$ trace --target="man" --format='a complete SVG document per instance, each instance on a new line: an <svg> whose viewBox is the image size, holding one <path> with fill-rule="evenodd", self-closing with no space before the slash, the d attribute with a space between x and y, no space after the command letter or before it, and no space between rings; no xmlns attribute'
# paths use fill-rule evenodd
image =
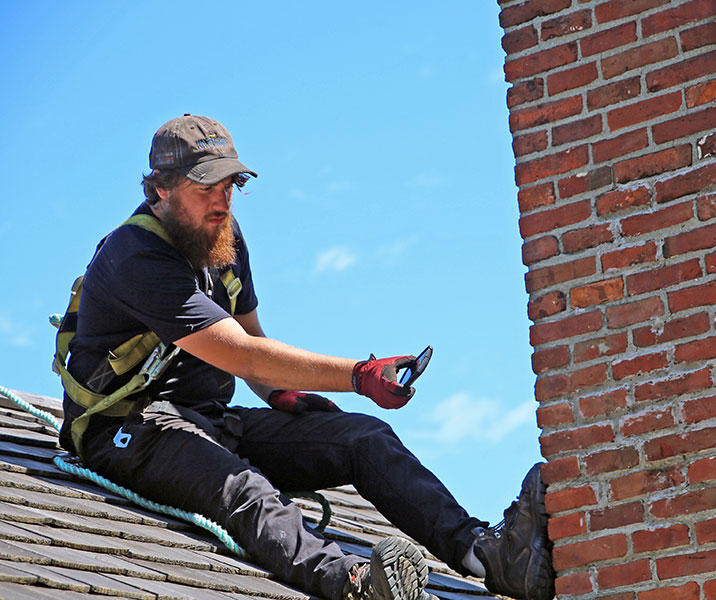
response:
<svg viewBox="0 0 716 600"><path fill-rule="evenodd" d="M332 392L356 391L390 410L406 405L415 390L396 381L397 370L416 366L414 357L356 360L312 353L266 337L259 321L248 252L237 221L231 216L232 189L256 175L239 161L229 132L215 120L186 114L165 124L155 133L150 153L151 174L143 179L146 199L131 219L102 241L85 274L65 386L65 417L60 442L93 469L149 499L203 514L223 526L256 562L302 590L334 600L420 600L426 597L427 567L418 550L403 538L389 538L374 548L370 564L356 556L343 554L339 547L305 526L299 510L279 491L318 489L351 483L394 524L460 573L484 577L490 591L533 600L553 598L553 582L540 465L535 465L524 481L519 498L505 513L505 523L495 528L467 515L441 483L402 444L385 422L362 414L344 413L327 398L300 390ZM136 359L126 366L149 332L177 353L154 381L126 396L138 367ZM228 407L234 391L234 377L242 378L271 408ZM127 410L119 411L114 401L121 396Z"/></svg>

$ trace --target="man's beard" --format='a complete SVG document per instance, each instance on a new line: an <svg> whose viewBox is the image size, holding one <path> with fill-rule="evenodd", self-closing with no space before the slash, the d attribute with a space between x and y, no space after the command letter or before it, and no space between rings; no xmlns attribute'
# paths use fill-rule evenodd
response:
<svg viewBox="0 0 716 600"><path fill-rule="evenodd" d="M162 224L172 240L174 245L191 263L195 268L212 267L222 267L234 264L236 257L231 217L229 213L224 222L216 232L212 233L203 226L192 228L186 225L186 214L179 203L169 198L169 210L165 211L162 220Z"/></svg>

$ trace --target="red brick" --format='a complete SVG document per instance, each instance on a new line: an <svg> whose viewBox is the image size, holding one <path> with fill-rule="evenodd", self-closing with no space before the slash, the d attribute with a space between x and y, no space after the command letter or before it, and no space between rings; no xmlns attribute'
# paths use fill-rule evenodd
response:
<svg viewBox="0 0 716 600"><path fill-rule="evenodd" d="M640 470L621 477L612 479L609 484L611 489L611 495L617 501L653 493L653 492L677 487L685 483L685 479L679 468L666 468L662 469Z"/></svg>
<svg viewBox="0 0 716 600"><path fill-rule="evenodd" d="M716 223L680 234L666 238L664 248L664 256L668 258L696 250L712 248L716 243Z"/></svg>
<svg viewBox="0 0 716 600"><path fill-rule="evenodd" d="M646 299L617 306L607 307L606 312L607 326L610 328L618 328L646 321L654 317L664 314L664 307L659 297L655 296Z"/></svg>
<svg viewBox="0 0 716 600"><path fill-rule="evenodd" d="M600 4L595 7L595 15L598 23L602 23L618 19L653 9L667 3L671 0L612 0Z"/></svg>
<svg viewBox="0 0 716 600"><path fill-rule="evenodd" d="M706 157L711 156L716 156L716 134L711 134L706 136L705 136L697 141L697 158L700 160Z"/></svg>
<svg viewBox="0 0 716 600"><path fill-rule="evenodd" d="M544 95L544 81L541 77L513 84L507 91L507 106L510 108L529 102L541 99Z"/></svg>
<svg viewBox="0 0 716 600"><path fill-rule="evenodd" d="M589 528L591 532L608 529L615 529L636 523L641 523L644 519L644 508L642 502L631 502L631 503L614 506L599 510L590 511Z"/></svg>
<svg viewBox="0 0 716 600"><path fill-rule="evenodd" d="M646 74L646 79L647 89L652 92L683 84L683 83L709 75L714 72L714 62L716 59L716 50L708 53L685 60L651 72Z"/></svg>
<svg viewBox="0 0 716 600"><path fill-rule="evenodd" d="M570 148L553 154L517 164L515 168L515 179L518 187L535 181L570 171L586 165L589 161L587 145ZM665 157L662 162L673 163L673 158ZM690 159L690 146L687 146L689 153Z"/></svg>
<svg viewBox="0 0 716 600"><path fill-rule="evenodd" d="M644 444L644 449L647 459L651 461L664 459L683 454L688 454L712 448L716 428L712 427L698 430L692 430L685 433L673 434L650 440ZM699 492L695 492L672 499L655 502L656 507L651 510L656 517L664 518L678 514L703 510L702 506L710 500L716 500L716 488L708 488L709 494L706 498ZM716 505L713 501L709 509Z"/></svg>
<svg viewBox="0 0 716 600"><path fill-rule="evenodd" d="M626 217L620 221L621 231L624 236L635 236L670 227L690 220L694 216L693 211L693 206L691 202L686 202L675 205L672 205L662 209Z"/></svg>
<svg viewBox="0 0 716 600"><path fill-rule="evenodd" d="M672 312L676 312L699 306L710 305L716 303L716 282L710 282L705 284L695 286L667 293L669 307Z"/></svg>
<svg viewBox="0 0 716 600"><path fill-rule="evenodd" d="M685 423L694 423L716 417L716 396L711 396L709 397L696 399L684 403L683 408L683 419Z"/></svg>
<svg viewBox="0 0 716 600"><path fill-rule="evenodd" d="M500 25L504 28L510 27L521 24L539 17L545 16L556 13L569 7L572 0L529 0L516 5L507 7L502 10L499 16Z"/></svg>
<svg viewBox="0 0 716 600"><path fill-rule="evenodd" d="M598 198L596 204L597 214L600 216L648 204L650 200L649 190L644 186L636 188L612 191L604 194Z"/></svg>
<svg viewBox="0 0 716 600"><path fill-rule="evenodd" d="M583 486L576 488L568 488L555 492L548 492L545 497L545 503L547 512L552 515L562 512L596 504L597 502L596 496L591 486Z"/></svg>
<svg viewBox="0 0 716 600"><path fill-rule="evenodd" d="M699 219L703 221L713 219L716 215L716 194L701 195L697 200L697 214Z"/></svg>
<svg viewBox="0 0 716 600"><path fill-rule="evenodd" d="M658 518L668 518L710 510L716 505L716 488L706 488L706 489L689 492L672 497L658 500L650 504L649 508L651 513Z"/></svg>
<svg viewBox="0 0 716 600"><path fill-rule="evenodd" d="M564 394L595 386L605 382L608 374L606 365L594 365L589 367L575 371L567 375L547 376L541 375L537 380L535 384L535 397L540 402L558 397Z"/></svg>
<svg viewBox="0 0 716 600"><path fill-rule="evenodd" d="M511 31L505 34L502 39L502 47L508 55L517 53L528 48L535 46L538 42L538 36L537 31L534 26L530 25L519 29Z"/></svg>
<svg viewBox="0 0 716 600"><path fill-rule="evenodd" d="M596 266L595 257L587 257L570 262L557 265L530 270L525 276L526 290L530 293L546 287L592 275L596 272Z"/></svg>
<svg viewBox="0 0 716 600"><path fill-rule="evenodd" d="M545 41L553 38L571 34L591 28L591 12L588 10L583 10L562 15L552 19L543 21L541 27L541 40Z"/></svg>
<svg viewBox="0 0 716 600"><path fill-rule="evenodd" d="M583 534L587 532L585 513L579 512L557 517L550 518L548 524L548 533L551 540L555 540L567 537L571 537Z"/></svg>
<svg viewBox="0 0 716 600"><path fill-rule="evenodd" d="M696 523L695 527L696 539L699 545L704 545L716 541L716 519L709 520Z"/></svg>
<svg viewBox="0 0 716 600"><path fill-rule="evenodd" d="M546 294L532 300L528 304L528 317L533 321L553 315L566 310L566 297L564 293L558 291Z"/></svg>
<svg viewBox="0 0 716 600"><path fill-rule="evenodd" d="M674 425L674 418L671 408L667 408L662 410L654 410L645 412L638 415L626 418L621 425L622 433L627 436L641 435L648 432L666 428Z"/></svg>
<svg viewBox="0 0 716 600"><path fill-rule="evenodd" d="M577 572L569 575L558 575L555 581L555 591L558 597L571 596L577 595L579 596L591 593L594 590L589 572Z"/></svg>
<svg viewBox="0 0 716 600"><path fill-rule="evenodd" d="M598 600L635 600L636 597L634 592L623 592L615 594L606 596L600 596Z"/></svg>
<svg viewBox="0 0 716 600"><path fill-rule="evenodd" d="M605 162L634 152L649 146L649 141L646 127L638 130L630 131L618 136L601 140L593 143L592 146L593 157L595 163Z"/></svg>
<svg viewBox="0 0 716 600"><path fill-rule="evenodd" d="M613 168L616 183L625 183L633 180L640 179L692 165L691 145L685 144L616 163Z"/></svg>
<svg viewBox="0 0 716 600"><path fill-rule="evenodd" d="M553 549L553 560L555 570L564 570L596 563L607 560L614 559L626 556L627 552L626 536L621 534L594 538L580 542L558 546Z"/></svg>
<svg viewBox="0 0 716 600"><path fill-rule="evenodd" d="M698 313L666 322L657 329L653 327L643 327L635 329L632 333L632 337L636 347L643 347L658 344L662 344L671 341L704 333L710 330L711 325L709 315L705 312Z"/></svg>
<svg viewBox="0 0 716 600"><path fill-rule="evenodd" d="M579 40L582 57L588 57L621 46L635 42L637 40L636 31L636 21L631 21L618 26L598 32L584 37Z"/></svg>
<svg viewBox="0 0 716 600"><path fill-rule="evenodd" d="M700 600L700 592L699 585L693 581L682 585L665 587L661 586L657 589L639 592L639 600Z"/></svg>
<svg viewBox="0 0 716 600"><path fill-rule="evenodd" d="M708 481L716 480L716 457L713 456L699 460L689 466L687 475L690 483L698 483ZM716 520L712 523L716 524Z"/></svg>
<svg viewBox="0 0 716 600"><path fill-rule="evenodd" d="M584 64L552 74L547 77L547 88L550 95L555 95L565 91L586 85L597 79L598 75L597 67L595 62Z"/></svg>
<svg viewBox="0 0 716 600"><path fill-rule="evenodd" d="M593 445L610 442L614 440L614 432L610 424L598 424L561 431L547 435L543 434L540 439L540 443L542 448L543 456L548 457L564 452L579 449L586 449ZM554 512L548 508L548 513Z"/></svg>
<svg viewBox="0 0 716 600"><path fill-rule="evenodd" d="M540 238L524 243L522 247L522 258L523 264L528 265L549 258L558 254L559 250L557 238L553 236L545 236Z"/></svg>
<svg viewBox="0 0 716 600"><path fill-rule="evenodd" d="M655 242L648 242L638 246L624 248L603 254L601 259L602 263L602 268L605 272L611 269L618 269L626 267L656 261L657 248Z"/></svg>
<svg viewBox="0 0 716 600"><path fill-rule="evenodd" d="M552 145L556 146L593 136L602 131L602 119L601 115L597 114L588 117L556 126L552 128Z"/></svg>
<svg viewBox="0 0 716 600"><path fill-rule="evenodd" d="M555 347L541 350L534 350L532 357L532 368L536 375L547 371L562 367L568 364L570 357L568 348L564 346Z"/></svg>
<svg viewBox="0 0 716 600"><path fill-rule="evenodd" d="M716 22L708 22L702 25L680 32L682 50L685 52L707 45L713 44L716 39Z"/></svg>
<svg viewBox="0 0 716 600"><path fill-rule="evenodd" d="M579 402L581 413L585 418L614 413L626 407L626 389L619 389L604 393L582 398Z"/></svg>
<svg viewBox="0 0 716 600"><path fill-rule="evenodd" d="M542 405L537 410L537 423L539 428L542 429L568 423L573 423L574 419L572 411L571 404L567 403L558 403L560 404Z"/></svg>
<svg viewBox="0 0 716 600"><path fill-rule="evenodd" d="M686 281L699 278L703 275L700 263L698 257L694 259L684 262L627 276L626 282L629 295L637 295L660 289L666 288Z"/></svg>
<svg viewBox="0 0 716 600"><path fill-rule="evenodd" d="M716 162L699 168L693 168L687 172L662 181L657 182L655 186L657 202L663 203L680 197L698 192L716 183Z"/></svg>
<svg viewBox="0 0 716 600"><path fill-rule="evenodd" d="M606 57L601 60L602 72L605 79L610 79L620 75L628 71L666 60L677 56L679 52L677 40L673 37L635 47L613 56Z"/></svg>
<svg viewBox="0 0 716 600"><path fill-rule="evenodd" d="M565 339L586 333L599 330L602 325L602 316L600 311L596 310L587 313L575 314L559 320L546 323L541 323L535 324L530 327L530 342L533 347L561 339Z"/></svg>
<svg viewBox="0 0 716 600"><path fill-rule="evenodd" d="M613 364L612 369L613 376L615 380L620 380L626 377L646 373L668 367L668 361L666 352L659 352L621 361Z"/></svg>
<svg viewBox="0 0 716 600"><path fill-rule="evenodd" d="M540 151L547 149L548 144L547 134L546 130L541 130L535 132L517 136L513 138L512 146L515 157L518 157Z"/></svg>
<svg viewBox="0 0 716 600"><path fill-rule="evenodd" d="M612 174L610 166L606 166L584 172L580 172L576 174L560 180L558 186L561 198L565 199L575 195L601 188L612 184Z"/></svg>
<svg viewBox="0 0 716 600"><path fill-rule="evenodd" d="M525 239L538 234L543 233L586 220L591 216L591 206L588 200L580 201L550 209L546 209L520 217L519 224L521 235Z"/></svg>
<svg viewBox="0 0 716 600"><path fill-rule="evenodd" d="M609 566L598 568L597 573L597 583L600 590L636 584L636 583L651 580L651 575L650 564L648 558L643 560L617 564Z"/></svg>
<svg viewBox="0 0 716 600"><path fill-rule="evenodd" d="M587 475L592 475L628 469L639 464L639 453L633 446L623 446L617 449L613 449L597 452L586 457L585 458L586 471ZM592 529L600 529L594 527L592 522Z"/></svg>
<svg viewBox="0 0 716 600"><path fill-rule="evenodd" d="M704 389L712 386L712 382L709 370L710 369L706 368L669 379L656 382L642 384L636 387L634 394L635 401L642 402L664 399L687 393Z"/></svg>
<svg viewBox="0 0 716 600"><path fill-rule="evenodd" d="M597 304L601 304L621 299L624 294L624 284L622 278L618 277L577 287L570 290L571 307L583 308Z"/></svg>
<svg viewBox="0 0 716 600"><path fill-rule="evenodd" d="M656 567L658 576L661 580L716 571L716 550L709 550L656 559Z"/></svg>
<svg viewBox="0 0 716 600"><path fill-rule="evenodd" d="M562 235L562 244L566 253L573 253L605 243L613 241L613 236L611 232L609 223L600 225L594 225L584 228L569 231Z"/></svg>
<svg viewBox="0 0 716 600"><path fill-rule="evenodd" d="M693 111L684 116L668 121L653 126L652 130L654 141L659 144L671 141L680 138L689 136L704 131L709 131L716 127L716 108L709 108L701 111Z"/></svg>
<svg viewBox="0 0 716 600"><path fill-rule="evenodd" d="M543 103L532 107L513 110L509 116L510 130L512 132L558 121L579 114L582 110L582 101L581 96L572 96L564 99Z"/></svg>
<svg viewBox="0 0 716 600"><path fill-rule="evenodd" d="M591 111L601 108L638 96L641 90L641 85L639 76L617 81L598 87L587 92L587 107Z"/></svg>
<svg viewBox="0 0 716 600"><path fill-rule="evenodd" d="M700 83L687 88L685 95L687 108L691 108L712 102L716 99L716 79L712 79L712 80ZM716 30L716 23L714 23L714 29ZM716 37L716 31L715 32L715 39Z"/></svg>
<svg viewBox="0 0 716 600"><path fill-rule="evenodd" d="M554 204L556 199L553 183L545 183L522 189L518 192L518 205L522 213L530 211L540 207Z"/></svg>
<svg viewBox="0 0 716 600"><path fill-rule="evenodd" d="M603 337L590 339L574 344L574 357L575 363L582 362L616 354L620 354L626 351L628 339L626 333L619 333Z"/></svg>
<svg viewBox="0 0 716 600"><path fill-rule="evenodd" d="M645 530L635 531L632 535L633 546L635 554L659 550L690 544L689 530L686 525L677 524L669 527L664 527L651 530Z"/></svg>
<svg viewBox="0 0 716 600"><path fill-rule="evenodd" d="M642 35L646 37L669 30L680 28L689 23L693 23L707 18L712 19L716 12L716 0L693 0L689 2L682 3L677 7L665 10L645 17L642 21Z"/></svg>
<svg viewBox="0 0 716 600"><path fill-rule="evenodd" d="M696 340L676 346L674 357L677 363L686 362L691 362L707 360L716 357L716 337L713 336Z"/></svg>
<svg viewBox="0 0 716 600"><path fill-rule="evenodd" d="M576 41L543 50L518 58L506 61L504 67L505 79L509 82L543 73L562 66L576 62L578 58L577 44Z"/></svg>
<svg viewBox="0 0 716 600"><path fill-rule="evenodd" d="M716 579L712 580L708 581L704 584L704 600L716 600Z"/></svg>
<svg viewBox="0 0 716 600"><path fill-rule="evenodd" d="M681 92L672 92L657 97L653 97L614 109L608 112L607 117L608 125L612 131L647 121L653 120L657 117L677 111L681 107L682 101L682 97Z"/></svg>
<svg viewBox="0 0 716 600"><path fill-rule="evenodd" d="M575 478L579 476L579 461L577 457L572 456L554 459L542 465L542 473L543 481L548 485L566 480Z"/></svg>

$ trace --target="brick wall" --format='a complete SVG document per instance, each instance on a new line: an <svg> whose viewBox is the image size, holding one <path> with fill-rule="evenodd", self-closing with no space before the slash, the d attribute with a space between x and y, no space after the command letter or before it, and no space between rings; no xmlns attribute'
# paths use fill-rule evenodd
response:
<svg viewBox="0 0 716 600"><path fill-rule="evenodd" d="M529 311L542 453L548 461L545 472L559 599L603 598L613 600L716 600L716 225L716 0L500 0L505 64L518 196Z"/></svg>

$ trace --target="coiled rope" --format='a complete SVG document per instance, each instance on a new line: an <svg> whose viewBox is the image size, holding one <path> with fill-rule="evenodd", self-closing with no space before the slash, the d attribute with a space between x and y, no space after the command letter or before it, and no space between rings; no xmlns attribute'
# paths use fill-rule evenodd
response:
<svg viewBox="0 0 716 600"><path fill-rule="evenodd" d="M93 482L98 485L139 505L152 511L173 516L194 524L210 532L216 537L232 552L245 560L250 559L248 553L236 543L227 531L218 524L198 513L194 513L154 502L143 497L128 489L114 483L93 471L77 464L78 459L66 453L67 460L60 455L54 457L53 462L60 470ZM60 422L51 414L36 407L10 390L0 385L0 394L4 396L34 416L46 422L56 431L60 431ZM320 494L309 492L297 492L286 494L289 498L298 497L309 498L320 503L323 509L323 517L316 528L319 532L324 530L331 517L331 510L328 501Z"/></svg>

